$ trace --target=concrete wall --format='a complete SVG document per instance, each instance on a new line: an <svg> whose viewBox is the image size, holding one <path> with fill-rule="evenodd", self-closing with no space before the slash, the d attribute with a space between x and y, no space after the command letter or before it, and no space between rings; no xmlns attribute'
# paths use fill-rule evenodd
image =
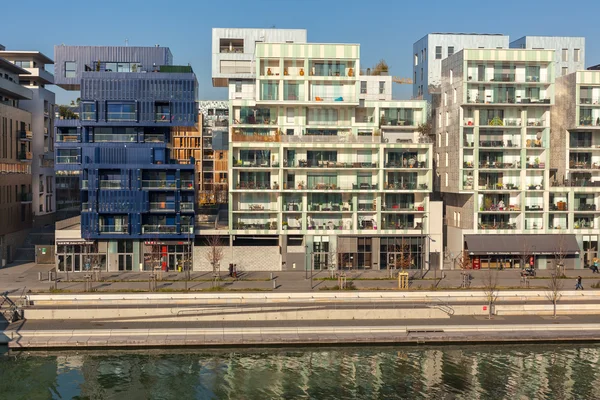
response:
<svg viewBox="0 0 600 400"><path fill-rule="evenodd" d="M556 169L556 180L560 183L567 178L566 174L567 162L569 158L567 146L569 133L568 130L575 127L578 122L576 122L576 91L576 74L571 74L566 76L557 78L555 86L555 105L551 110L551 115L550 158L551 168Z"/></svg>
<svg viewBox="0 0 600 400"><path fill-rule="evenodd" d="M228 272L229 263L237 264L238 271L282 271L282 259L280 253L279 246L237 246L231 247L227 246L223 246L223 258L220 263L220 272ZM207 246L194 246L194 262L193 271L212 271L212 267L206 257L210 248Z"/></svg>
<svg viewBox="0 0 600 400"><path fill-rule="evenodd" d="M576 71L585 69L585 37L570 37L548 36L525 36L510 43L510 48L544 49L555 50L555 65L556 77L563 75L562 70L565 66L568 70L568 74L572 73ZM579 61L574 61L574 50L579 48L580 56ZM562 49L568 49L568 56L565 62L562 58Z"/></svg>

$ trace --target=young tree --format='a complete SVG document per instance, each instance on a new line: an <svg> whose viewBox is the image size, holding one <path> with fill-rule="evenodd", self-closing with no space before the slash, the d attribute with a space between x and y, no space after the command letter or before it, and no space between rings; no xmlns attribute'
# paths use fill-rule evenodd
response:
<svg viewBox="0 0 600 400"><path fill-rule="evenodd" d="M555 250L553 254L554 255L555 265L554 267L558 275L562 277L564 274L564 263L568 255L566 245L566 236L561 234L558 238L556 242Z"/></svg>
<svg viewBox="0 0 600 400"><path fill-rule="evenodd" d="M213 273L213 278L216 280L220 279L219 270L220 263L223 258L224 254L222 243L220 237L217 235L211 235L206 238L206 243L209 250L205 253L205 257L212 267Z"/></svg>
<svg viewBox="0 0 600 400"><path fill-rule="evenodd" d="M530 260L533 255L533 252L527 240L523 240L522 245L522 251L518 258L519 260L521 269L526 269L529 265Z"/></svg>
<svg viewBox="0 0 600 400"><path fill-rule="evenodd" d="M498 297L498 271L496 270L488 269L484 275L483 281L484 291L488 305L488 319L492 319L493 311L493 307Z"/></svg>
<svg viewBox="0 0 600 400"><path fill-rule="evenodd" d="M552 303L553 307L553 317L556 318L557 310L557 304L561 297L562 296L561 291L563 287L563 280L561 279L561 275L558 268L555 264L552 271L545 295L548 300Z"/></svg>

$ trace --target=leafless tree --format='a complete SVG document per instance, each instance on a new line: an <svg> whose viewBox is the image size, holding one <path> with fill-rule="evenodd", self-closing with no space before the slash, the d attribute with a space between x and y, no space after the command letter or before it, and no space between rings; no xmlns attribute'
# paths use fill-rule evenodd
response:
<svg viewBox="0 0 600 400"><path fill-rule="evenodd" d="M484 292L488 305L488 319L492 319L493 311L493 307L498 297L498 270L488 269L484 275L483 282Z"/></svg>
<svg viewBox="0 0 600 400"><path fill-rule="evenodd" d="M532 249L527 240L523 240L522 245L522 249L521 253L518 258L520 263L520 268L523 269L527 268L529 264L530 260L533 255L533 253Z"/></svg>
<svg viewBox="0 0 600 400"><path fill-rule="evenodd" d="M555 248L553 254L555 262L555 270L557 274L562 278L564 274L564 262L568 255L566 245L566 236L561 234L557 240Z"/></svg>
<svg viewBox="0 0 600 400"><path fill-rule="evenodd" d="M458 269L465 270L471 269L473 268L472 263L472 261L469 256L467 252L468 251L462 251L454 260L455 264L455 268L458 267Z"/></svg>
<svg viewBox="0 0 600 400"><path fill-rule="evenodd" d="M552 303L553 307L553 317L556 318L557 310L557 304L561 297L562 296L561 291L563 288L563 280L561 279L560 268L556 264L552 270L552 271L545 295L548 300Z"/></svg>
<svg viewBox="0 0 600 400"><path fill-rule="evenodd" d="M211 235L206 238L206 243L208 247L208 251L205 253L205 257L212 267L214 280L220 279L219 269L220 263L223 258L224 254L223 247L220 237L217 235Z"/></svg>

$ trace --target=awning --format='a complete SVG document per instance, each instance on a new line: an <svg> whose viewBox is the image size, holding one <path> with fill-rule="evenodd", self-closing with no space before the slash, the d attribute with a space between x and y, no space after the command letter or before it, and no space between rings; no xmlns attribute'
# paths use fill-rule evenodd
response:
<svg viewBox="0 0 600 400"><path fill-rule="evenodd" d="M465 235L468 253L474 255L519 255L523 254L538 255L553 255L557 253L570 254L578 254L580 250L575 235L562 234L554 235L549 234L535 235L509 235L484 234L480 235Z"/></svg>
<svg viewBox="0 0 600 400"><path fill-rule="evenodd" d="M93 241L89 241L84 239L56 239L56 244L59 245L92 245L96 242Z"/></svg>

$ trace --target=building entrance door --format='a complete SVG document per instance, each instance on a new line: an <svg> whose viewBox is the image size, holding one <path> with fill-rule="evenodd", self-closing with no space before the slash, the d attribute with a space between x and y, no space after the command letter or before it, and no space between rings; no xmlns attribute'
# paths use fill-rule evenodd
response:
<svg viewBox="0 0 600 400"><path fill-rule="evenodd" d="M118 267L119 271L131 271L132 269L132 255L128 254L119 254L118 259Z"/></svg>

